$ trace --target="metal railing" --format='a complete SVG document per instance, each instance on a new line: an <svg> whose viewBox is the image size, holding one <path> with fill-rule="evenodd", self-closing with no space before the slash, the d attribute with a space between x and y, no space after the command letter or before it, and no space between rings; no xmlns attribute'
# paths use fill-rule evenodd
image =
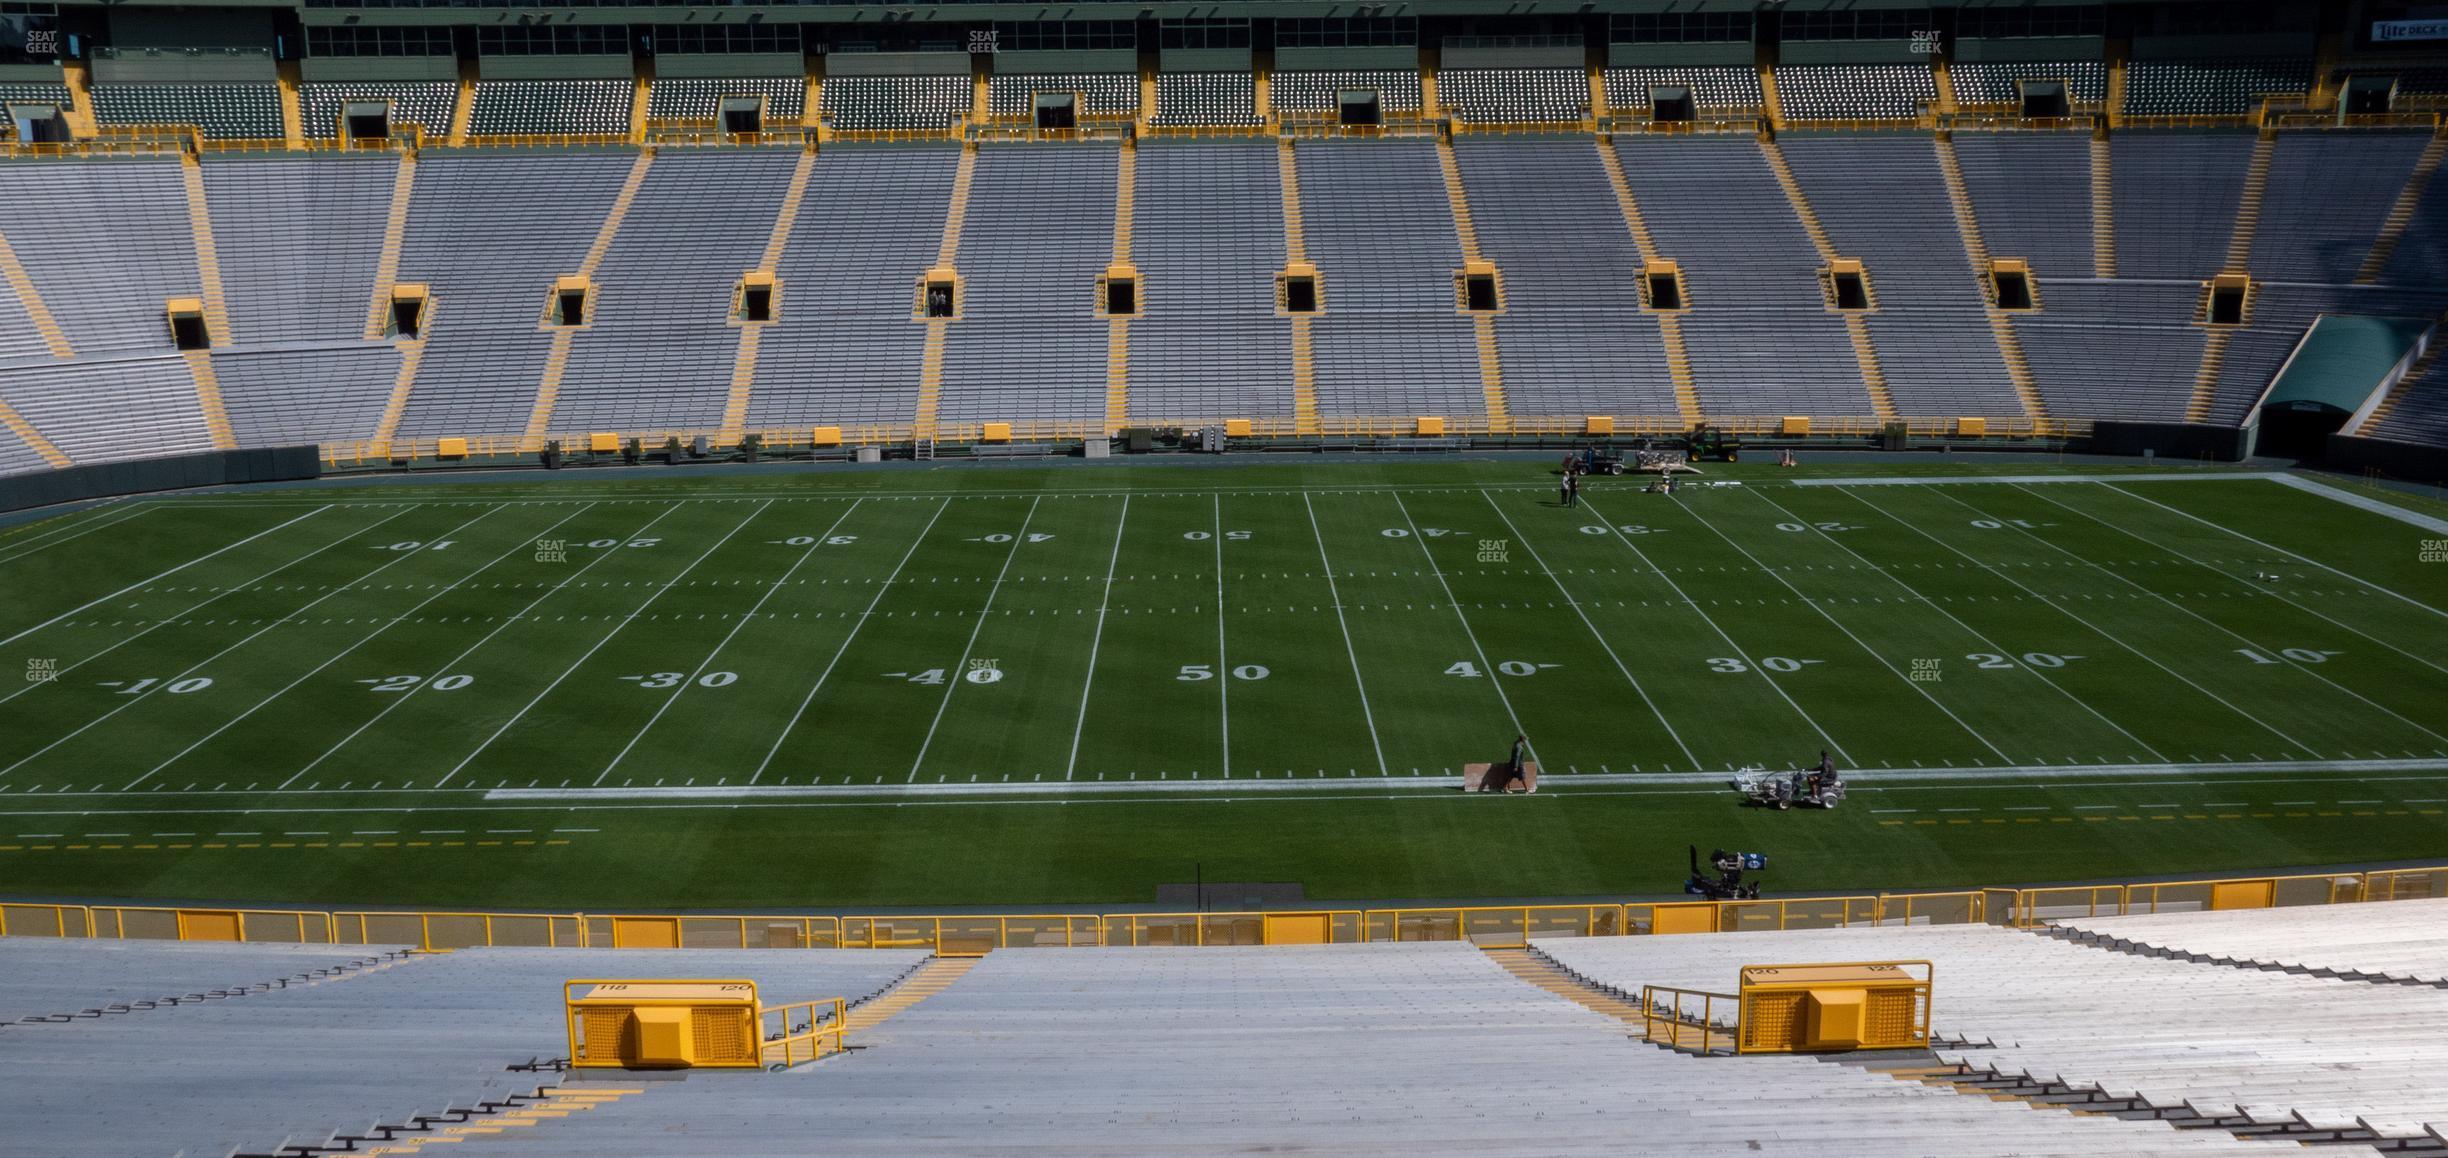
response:
<svg viewBox="0 0 2448 1158"><path fill-rule="evenodd" d="M846 999L832 998L775 1005L759 1005L757 1018L760 1032L760 1061L768 1067L786 1068L846 1050ZM781 1021L778 1030L767 1024L767 1019L778 1015ZM793 1029L799 1012L805 1012L803 1028Z"/></svg>
<svg viewBox="0 0 2448 1158"><path fill-rule="evenodd" d="M1704 1055L1738 1053L1740 1045L1739 1035L1740 1000L1736 995L1644 984L1640 997L1643 1021L1643 1039L1670 1049ZM1730 1019L1721 1021L1718 1016L1721 1010L1732 1012Z"/></svg>
<svg viewBox="0 0 2448 1158"><path fill-rule="evenodd" d="M2124 884L1848 895L1786 899L1164 913L833 915L624 914L264 909L0 902L0 936L127 940L236 940L286 944L409 945L432 952L481 947L648 948L921 949L947 956L979 955L999 949L1116 946L1180 946L1467 941L1486 947L1520 947L1534 937L1591 937L1753 932L1852 927L1993 924L2023 929L2061 918L2244 908L2369 903L2448 896L2448 865L2359 872L2292 874Z"/></svg>

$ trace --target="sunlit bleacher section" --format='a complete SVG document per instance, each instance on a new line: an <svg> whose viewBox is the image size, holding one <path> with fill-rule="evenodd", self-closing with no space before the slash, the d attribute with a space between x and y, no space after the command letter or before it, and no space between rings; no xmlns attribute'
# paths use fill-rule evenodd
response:
<svg viewBox="0 0 2448 1158"><path fill-rule="evenodd" d="M997 74L990 77L990 110L994 116L1025 117L1032 115L1038 93L1075 94L1078 98L1077 112L1084 114L1129 116L1138 112L1140 94L1138 76L1127 73L1041 74Z"/></svg>
<svg viewBox="0 0 2448 1158"><path fill-rule="evenodd" d="M794 124L800 122L805 111L806 79L802 76L778 77L698 78L659 78L653 85L648 107L649 121L670 120L712 121L719 116L724 98L758 97L763 99L762 118L768 124Z"/></svg>
<svg viewBox="0 0 2448 1158"><path fill-rule="evenodd" d="M1463 264L1434 144L1405 141L1323 141L1298 147L1302 203L1310 255L1319 272L1321 307L1315 326L1315 371L1320 414L1328 419L1421 415L1468 417L1485 413L1472 323L1457 310L1454 276Z"/></svg>
<svg viewBox="0 0 2448 1158"><path fill-rule="evenodd" d="M1964 108L2019 107L2023 96L2021 81L2061 81L2070 110L2098 110L2105 102L2108 68L2099 60L2065 60L2061 61L1955 61L1949 66L1957 104Z"/></svg>
<svg viewBox="0 0 2448 1158"><path fill-rule="evenodd" d="M1095 280L1109 264L1117 185L1118 148L1101 144L1055 149L1010 145L980 147L957 268L962 278L961 320L951 324L944 353L939 419L949 425L1023 420L1101 428L1105 406L1108 347L1107 325L1096 313Z"/></svg>
<svg viewBox="0 0 2448 1158"><path fill-rule="evenodd" d="M7 981L0 985L0 1024L79 1019L141 1012L192 1001L227 1000L310 983L396 958L396 948L377 946L283 945L208 943L165 945L159 943L11 938L0 942L0 964L7 968Z"/></svg>
<svg viewBox="0 0 2448 1158"><path fill-rule="evenodd" d="M1286 419L1294 414L1291 324L1276 312L1274 277L1287 258L1276 145L1270 142L1155 142L1138 147L1133 256L1142 279L1142 315L1130 324L1130 414L1138 422L1200 422L1231 418Z"/></svg>
<svg viewBox="0 0 2448 1158"><path fill-rule="evenodd" d="M2142 59L2133 60L2127 67L2125 114L2132 116L2240 116L2250 113L2269 94L2304 94L2311 82L2310 61L2299 59Z"/></svg>
<svg viewBox="0 0 2448 1158"><path fill-rule="evenodd" d="M575 338L554 414L555 430L641 432L715 429L721 422L739 336L731 321L733 296L742 272L756 266L799 154L792 150L731 154L679 151L658 155L594 279L597 297L591 327Z"/></svg>
<svg viewBox="0 0 2448 1158"><path fill-rule="evenodd" d="M1247 72L1165 72L1157 76L1157 107L1151 123L1162 125L1236 126L1260 124L1255 108L1254 78Z"/></svg>
<svg viewBox="0 0 2448 1158"><path fill-rule="evenodd" d="M400 161L388 156L320 157L242 155L204 161L202 175L234 343L245 346L356 339L362 331L374 280L390 196Z"/></svg>
<svg viewBox="0 0 2448 1158"><path fill-rule="evenodd" d="M178 161L150 159L0 164L0 204L9 207L1 226L22 265L39 272L36 284L66 339L79 355L131 351L168 352L173 347L162 307L166 297L195 295L201 287Z"/></svg>
<svg viewBox="0 0 2448 1158"><path fill-rule="evenodd" d="M30 363L0 369L0 397L77 464L99 463L212 450L213 444L188 365L170 353L121 352L116 354L85 354L74 361L50 365Z"/></svg>
<svg viewBox="0 0 2448 1158"><path fill-rule="evenodd" d="M431 157L419 162L399 270L400 280L429 285L424 359L398 433L407 438L459 437L477 433L514 434L525 429L553 340L545 325L556 279L577 272L634 162L629 154L586 155L474 154Z"/></svg>
<svg viewBox="0 0 2448 1158"><path fill-rule="evenodd" d="M2183 420L2204 352L2204 328L2191 323L2203 292L2191 283L2058 279L2041 283L2047 309L2012 321L2050 412L2136 421L2173 422Z"/></svg>
<svg viewBox="0 0 2448 1158"><path fill-rule="evenodd" d="M1961 242L1934 147L1916 136L1799 138L1782 146L1799 183L1839 254L1862 261L1878 311L1866 321L1898 413L1909 416L2020 416L2025 412L1983 319L1984 294Z"/></svg>
<svg viewBox="0 0 2448 1158"><path fill-rule="evenodd" d="M1439 102L1466 123L1501 123L1576 122L1588 115L1590 92L1587 74L1578 68L1451 68L1437 72Z"/></svg>
<svg viewBox="0 0 2448 1158"><path fill-rule="evenodd" d="M2376 907L2307 907L2176 914L2065 918L2055 923L2074 940L2146 955L2170 955L2249 968L2394 983L2417 983L2448 987L2448 899L2407 900Z"/></svg>
<svg viewBox="0 0 2448 1158"><path fill-rule="evenodd" d="M279 446L350 443L375 431L399 373L400 353L388 344L326 342L291 346L247 346L214 353L211 361L231 427L242 446Z"/></svg>
<svg viewBox="0 0 2448 1158"><path fill-rule="evenodd" d="M11 104L48 105L57 108L74 107L70 89L64 84L36 82L6 81L0 83L0 106ZM0 117L0 140L13 138L16 126L12 119Z"/></svg>
<svg viewBox="0 0 2448 1158"><path fill-rule="evenodd" d="M99 123L113 125L193 125L204 138L278 140L284 136L278 90L273 84L235 83L160 83L95 85L91 93L92 112Z"/></svg>
<svg viewBox="0 0 2448 1158"><path fill-rule="evenodd" d="M1399 70L1309 71L1287 70L1272 74L1272 105L1278 112L1328 114L1336 111L1340 94L1350 89L1376 92L1380 107L1387 112L1415 112L1421 108L1421 87L1419 73Z"/></svg>
<svg viewBox="0 0 2448 1158"><path fill-rule="evenodd" d="M823 115L834 128L848 130L900 130L941 129L968 116L972 103L971 78L965 74L951 75L843 75L827 77L822 93Z"/></svg>
<svg viewBox="0 0 2448 1158"><path fill-rule="evenodd" d="M1653 110L1656 89L1686 90L1698 114L1756 113L1765 104L1757 69L1740 66L1635 66L1610 68L1603 74L1610 107L1618 115L1629 113L1637 118Z"/></svg>
<svg viewBox="0 0 2448 1158"><path fill-rule="evenodd" d="M2434 1077L2447 1056L2448 994L2437 989L2371 985L2133 955L1995 927L1956 926L1765 933L1757 935L1535 940L1536 948L1584 979L1637 995L1645 984L1727 992L1742 965L1766 962L1928 960L1936 973L1930 1020L1935 1055L1965 1075L2029 1079L1998 1085L2007 1092L2089 1091L2103 1110L2123 1104L2198 1126L2286 1135L2361 1128L2385 1137L2425 1138L2428 1126L2448 1124L2448 1091Z"/></svg>
<svg viewBox="0 0 2448 1158"><path fill-rule="evenodd" d="M1784 116L1790 120L1909 120L1917 118L1938 99L1934 77L1927 64L1808 64L1780 65L1774 73Z"/></svg>
<svg viewBox="0 0 2448 1158"><path fill-rule="evenodd" d="M457 94L456 84L446 81L312 82L300 85L300 112L304 135L311 140L329 140L340 134L340 119L349 105L382 103L386 108L389 133L405 134L409 125L421 130L427 140L440 140L448 135Z"/></svg>
<svg viewBox="0 0 2448 1158"><path fill-rule="evenodd" d="M419 956L241 998L178 1004L122 1015L0 1028L0 1105L7 1106L12 1147L31 1153L271 1153L283 1145L330 1146L336 1137L372 1138L375 1124L404 1124L417 1115L453 1116L562 1083L558 1072L509 1070L569 1053L560 993L574 966L610 977L653 975L674 962L668 953L608 950L578 959L556 950L480 949L444 956ZM732 951L691 953L687 967L713 977L754 981L767 1004L818 998L862 998L885 988L920 961L921 953L888 951L775 953ZM13 993L19 977L48 978L51 1005L67 999L79 961L111 962L121 945L39 944L29 952L13 940L0 944L0 993ZM193 963L163 964L163 973L222 975L249 968L260 981L295 969L287 963L242 966L222 946L205 946ZM179 1068L141 1086L146 1112L131 1115L95 1091L123 1087L148 1058ZM95 977L86 1004L127 991ZM147 945L147 953L182 960L192 949L185 945ZM351 957L379 956L380 948L349 947Z"/></svg>
<svg viewBox="0 0 2448 1158"><path fill-rule="evenodd" d="M961 150L945 145L863 145L834 147L821 152L777 272L780 283L776 319L763 333L746 426L759 430L803 429L814 424L902 426L910 422L917 403L926 327L916 320L918 278L937 256ZM1090 290L1081 289L1078 303L1085 314Z"/></svg>
<svg viewBox="0 0 2448 1158"><path fill-rule="evenodd" d="M1683 325L1703 409L1723 413L1833 417L1875 414L1841 319L1830 312L1817 276L1822 260L1780 188L1759 145L1745 136L1667 140L1628 136L1615 139L1623 169L1661 253L1681 263L1691 310Z"/></svg>
<svg viewBox="0 0 2448 1158"><path fill-rule="evenodd" d="M484 80L476 86L470 132L479 135L566 135L621 136L629 132L634 86L630 81L614 79L520 80Z"/></svg>
<svg viewBox="0 0 2448 1158"><path fill-rule="evenodd" d="M1543 416L1569 424L1590 415L1646 416L1672 426L1678 410L1661 334L1653 321L1640 316L1642 257L1625 224L1594 143L1579 137L1465 138L1456 145L1457 158L1476 220L1481 249L1502 273L1507 312L1496 320L1508 403L1514 417Z"/></svg>

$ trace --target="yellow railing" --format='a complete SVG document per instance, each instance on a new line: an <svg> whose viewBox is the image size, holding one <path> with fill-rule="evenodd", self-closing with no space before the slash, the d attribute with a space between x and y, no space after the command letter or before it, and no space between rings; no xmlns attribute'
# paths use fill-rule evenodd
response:
<svg viewBox="0 0 2448 1158"><path fill-rule="evenodd" d="M1640 998L1643 1020L1643 1039L1673 1049L1701 1054L1734 1053L1739 1051L1740 1000L1736 995L1644 984ZM1726 1020L1720 1020L1720 1012L1727 1014Z"/></svg>
<svg viewBox="0 0 2448 1158"><path fill-rule="evenodd" d="M1764 123L1764 111L1757 109L1719 109L1705 111L1699 119L1687 121L1661 121L1639 114L1618 113L1597 119L1596 131L1602 134L1653 134L1660 135L1759 134Z"/></svg>
<svg viewBox="0 0 2448 1158"><path fill-rule="evenodd" d="M846 999L833 998L759 1007L760 1059L766 1066L788 1068L804 1061L811 1062L846 1049ZM768 1024L768 1019L779 1015L779 1029ZM804 1013L804 1022L794 1015ZM804 1027L794 1029L795 1021Z"/></svg>
<svg viewBox="0 0 2448 1158"><path fill-rule="evenodd" d="M999 948L1468 941L1487 947L1518 947L1535 937L1591 937L1920 925L1994 924L2026 928L2061 918L2226 909L2363 903L2448 896L2448 865L2402 869L2100 885L1852 895L1723 902L1681 900L1616 903L1168 913L1060 914L773 915L525 913L259 909L0 902L0 936L129 940L236 940L289 944L408 945L433 952L478 947L870 949L921 949L947 956L980 955Z"/></svg>

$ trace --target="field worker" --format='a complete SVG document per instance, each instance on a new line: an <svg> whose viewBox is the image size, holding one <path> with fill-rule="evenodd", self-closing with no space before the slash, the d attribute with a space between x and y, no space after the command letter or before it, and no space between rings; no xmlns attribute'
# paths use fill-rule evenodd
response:
<svg viewBox="0 0 2448 1158"><path fill-rule="evenodd" d="M1565 504L1568 508L1577 506L1578 493L1580 488L1580 476L1577 472L1566 476L1565 485Z"/></svg>

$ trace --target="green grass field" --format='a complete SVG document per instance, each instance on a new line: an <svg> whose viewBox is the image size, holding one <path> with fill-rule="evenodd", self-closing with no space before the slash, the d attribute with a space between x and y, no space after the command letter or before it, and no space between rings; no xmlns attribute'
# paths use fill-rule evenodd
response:
<svg viewBox="0 0 2448 1158"><path fill-rule="evenodd" d="M0 532L0 892L31 895L596 908L1007 906L1147 902L1157 884L1191 879L1301 881L1318 898L1560 896L1671 891L1688 841L1769 852L1771 890L1929 887L2435 856L2448 849L2448 529L2448 503L2202 472L1935 473L1886 467L1722 468L1672 498L1606 479L1565 510L1547 460L1367 464L485 476L129 501ZM1854 796L1834 814L1746 810L1722 784L1731 768L1806 764L1826 747L1851 774ZM1451 788L1464 761L1499 759L1519 729L1549 773L1536 798L1465 797Z"/></svg>

